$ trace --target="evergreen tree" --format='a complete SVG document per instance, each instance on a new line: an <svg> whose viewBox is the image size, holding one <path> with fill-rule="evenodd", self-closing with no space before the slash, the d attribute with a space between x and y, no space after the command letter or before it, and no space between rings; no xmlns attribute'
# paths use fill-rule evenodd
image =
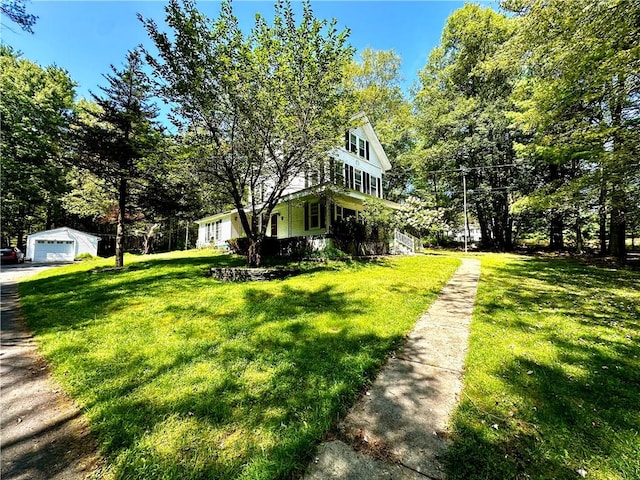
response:
<svg viewBox="0 0 640 480"><path fill-rule="evenodd" d="M76 149L75 163L81 168L85 169L103 181L104 187L111 191L117 201L117 221L115 267L124 266L124 242L128 211L131 203L131 190L144 179L145 173L153 164L153 155L161 139L161 130L155 122L157 115L157 108L152 102L150 82L142 70L143 63L138 51L128 53L126 66L121 70L111 67L113 73L105 75L107 86L101 87L102 95L92 94L95 108L84 108L79 116L75 127Z"/></svg>

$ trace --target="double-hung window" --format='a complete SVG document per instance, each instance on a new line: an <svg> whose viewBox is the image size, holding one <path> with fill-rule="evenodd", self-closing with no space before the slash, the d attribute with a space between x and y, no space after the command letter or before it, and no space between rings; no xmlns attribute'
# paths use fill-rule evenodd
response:
<svg viewBox="0 0 640 480"><path fill-rule="evenodd" d="M310 228L318 228L320 224L320 211L319 204L317 203L311 203L310 206L310 218L309 216L310 224Z"/></svg>
<svg viewBox="0 0 640 480"><path fill-rule="evenodd" d="M354 172L355 180L354 189L358 191L362 191L362 171L357 169L356 168Z"/></svg>
<svg viewBox="0 0 640 480"><path fill-rule="evenodd" d="M348 132L346 136L345 148L350 152L355 154L365 159L369 160L369 142L353 133Z"/></svg>
<svg viewBox="0 0 640 480"><path fill-rule="evenodd" d="M378 197L377 180L377 178L373 176L371 176L370 179L370 194L373 196Z"/></svg>

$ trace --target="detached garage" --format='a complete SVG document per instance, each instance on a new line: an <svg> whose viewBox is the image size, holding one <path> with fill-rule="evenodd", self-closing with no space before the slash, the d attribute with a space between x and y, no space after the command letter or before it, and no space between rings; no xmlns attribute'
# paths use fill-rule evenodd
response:
<svg viewBox="0 0 640 480"><path fill-rule="evenodd" d="M35 233L27 237L27 243L26 256L34 262L71 262L78 256L86 253L96 257L99 237L75 230L66 227Z"/></svg>

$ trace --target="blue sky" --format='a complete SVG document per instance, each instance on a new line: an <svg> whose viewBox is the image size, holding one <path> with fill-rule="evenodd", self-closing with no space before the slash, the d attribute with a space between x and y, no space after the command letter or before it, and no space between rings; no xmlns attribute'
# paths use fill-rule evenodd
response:
<svg viewBox="0 0 640 480"><path fill-rule="evenodd" d="M120 68L128 51L140 44L149 46L150 42L135 13L140 13L162 25L164 20L164 1L149 0L143 1L63 1L38 0L28 4L29 11L39 17L33 35L24 32L2 18L2 42L10 45L22 52L23 56L44 66L55 64L67 70L78 85L77 96L88 96L88 90L98 92L98 85L106 84L101 75L109 72L111 63ZM406 90L416 80L418 70L423 67L431 50L439 43L442 29L448 16L464 3L451 0L396 1L316 1L312 1L312 7L318 18L336 18L340 26L351 28L350 42L359 52L368 46L380 50L392 49L402 57L402 67ZM248 29L252 26L255 13L259 12L268 18L273 14L273 0L254 1L234 0L234 10L243 27ZM216 17L220 2L199 0L199 8L211 17ZM484 1L480 3L495 6L495 2Z"/></svg>

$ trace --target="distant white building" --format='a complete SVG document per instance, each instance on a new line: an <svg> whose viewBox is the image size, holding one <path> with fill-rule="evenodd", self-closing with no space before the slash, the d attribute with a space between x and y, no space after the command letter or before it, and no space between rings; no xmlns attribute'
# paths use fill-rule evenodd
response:
<svg viewBox="0 0 640 480"><path fill-rule="evenodd" d="M31 259L34 262L71 262L77 257L82 254L89 254L93 256L97 256L97 249L100 238L96 236L65 227L35 233L28 236L27 240L26 257Z"/></svg>
<svg viewBox="0 0 640 480"><path fill-rule="evenodd" d="M469 225L468 241L474 243L481 241L481 234L480 225L471 223ZM455 241L460 242L464 242L464 235L465 231L464 227L461 227L455 231L449 232L449 236Z"/></svg>

